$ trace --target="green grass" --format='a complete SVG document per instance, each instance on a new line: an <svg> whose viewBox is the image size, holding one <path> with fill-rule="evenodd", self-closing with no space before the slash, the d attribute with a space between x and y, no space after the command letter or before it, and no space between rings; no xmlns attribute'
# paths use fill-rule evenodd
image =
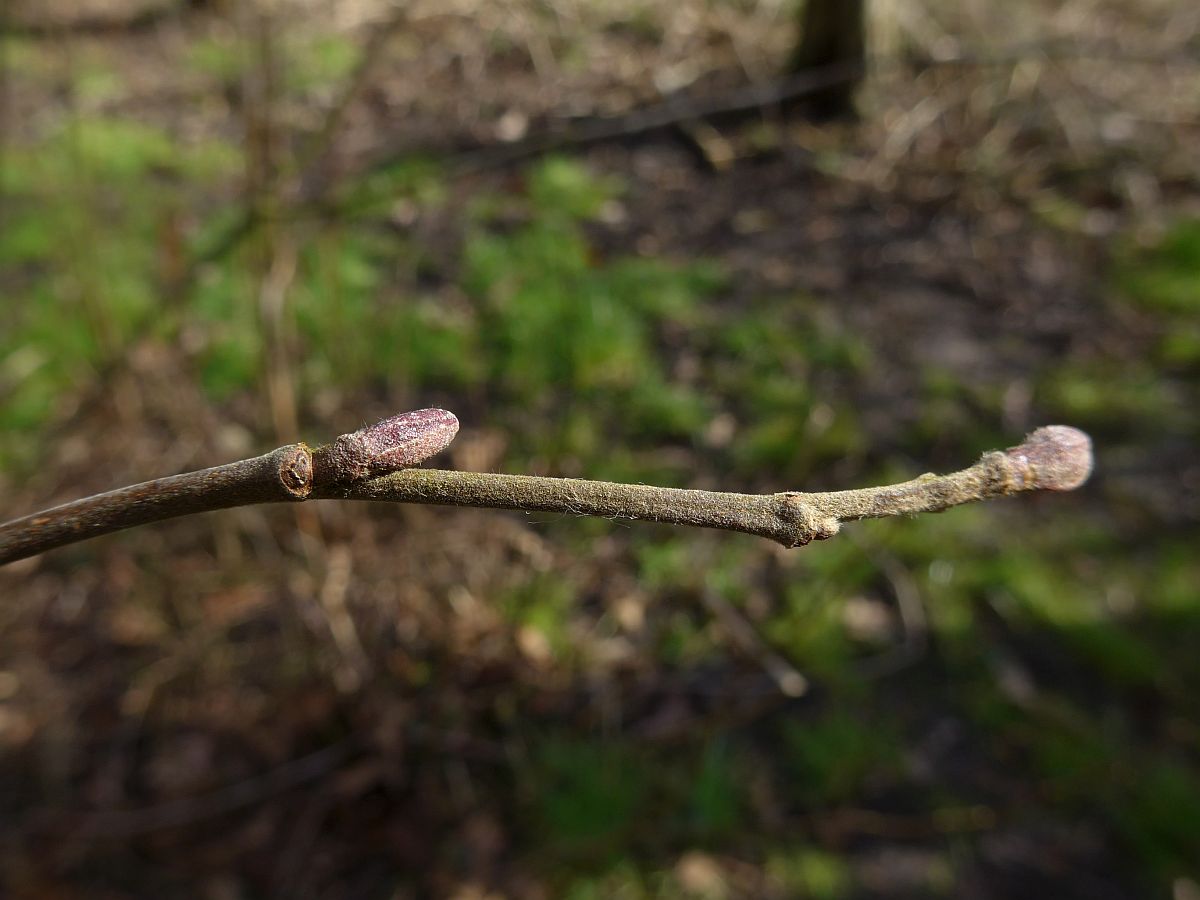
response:
<svg viewBox="0 0 1200 900"><path fill-rule="evenodd" d="M787 770L788 791L803 809L818 809L848 802L866 792L871 782L883 784L894 778L899 762L897 751L901 742L885 721L867 721L846 711L834 710L818 719L784 722L782 732L782 757Z"/></svg>
<svg viewBox="0 0 1200 900"><path fill-rule="evenodd" d="M815 848L797 848L773 853L767 860L766 869L769 875L786 890L797 896L810 897L816 900L833 900L851 895L852 877L850 867L841 856Z"/></svg>
<svg viewBox="0 0 1200 900"><path fill-rule="evenodd" d="M1194 315L1200 312L1200 220L1182 220L1173 225L1158 242L1149 248L1127 250L1118 267L1117 282L1129 296L1145 307L1171 315Z"/></svg>
<svg viewBox="0 0 1200 900"><path fill-rule="evenodd" d="M1156 366L1194 371L1200 360L1200 219L1182 219L1173 224L1159 240L1149 246L1126 246L1119 252L1113 276L1123 295L1139 309L1155 315L1159 321L1162 334L1157 350Z"/></svg>
<svg viewBox="0 0 1200 900"><path fill-rule="evenodd" d="M548 852L566 860L611 861L616 853L623 853L641 815L645 813L653 780L645 762L631 747L599 741L579 742L546 737L538 741L531 764L529 790L534 796L533 821L537 823L538 841Z"/></svg>
<svg viewBox="0 0 1200 900"><path fill-rule="evenodd" d="M6 271L8 323L0 336L0 358L6 360L9 382L0 402L0 462L12 465L28 453L24 438L54 415L60 401L83 389L96 370L124 352L128 340L155 319L165 288L163 277L170 249L164 236L183 205L230 175L232 156L221 143L182 146L159 128L118 119L78 117L51 131L40 145L9 147L3 178L7 213L5 229L0 230L0 266ZM230 341L245 340L243 335L232 335Z"/></svg>
<svg viewBox="0 0 1200 900"><path fill-rule="evenodd" d="M674 750L649 748L628 740L593 737L584 740L560 734L535 733L528 736L529 753L517 764L518 781L527 800L523 821L529 823L532 841L545 868L565 874L581 870L599 873L630 859L651 858L665 849L711 846L720 852L742 841L748 821L746 810L750 770L728 740L717 736L700 746Z"/></svg>

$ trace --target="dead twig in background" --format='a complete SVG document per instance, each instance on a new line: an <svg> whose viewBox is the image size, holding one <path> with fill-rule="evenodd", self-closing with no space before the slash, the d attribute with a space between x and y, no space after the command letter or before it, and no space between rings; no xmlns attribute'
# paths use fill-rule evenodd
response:
<svg viewBox="0 0 1200 900"><path fill-rule="evenodd" d="M704 588L701 592L701 597L706 607L721 623L736 645L751 658L755 660L776 684L781 694L791 698L803 696L809 689L809 680L784 657L770 646L747 619L733 605L714 590Z"/></svg>
<svg viewBox="0 0 1200 900"><path fill-rule="evenodd" d="M97 811L82 813L82 820L72 833L76 839L97 840L122 840L171 828L179 828L200 821L219 817L261 802L267 798L320 778L345 764L359 748L359 743L350 737L307 755L284 763L255 776L203 794L136 809Z"/></svg>
<svg viewBox="0 0 1200 900"><path fill-rule="evenodd" d="M815 95L856 82L868 72L878 77L912 69L1007 67L1029 60L1098 60L1137 65L1194 67L1197 61L1182 54L1168 57L1126 52L1106 47L1091 47L1052 41L1018 44L990 54L957 54L917 60L892 56L869 56L866 62L843 62L811 68L782 77L753 82L701 97L687 88L662 96L659 100L618 115L583 117L552 123L522 139L508 143L469 144L447 153L443 147L379 147L367 167L368 171L385 168L402 158L429 153L439 157L454 174L465 175L509 167L551 153L583 150L599 144L629 141L696 122L723 123L740 120L772 110L796 109Z"/></svg>
<svg viewBox="0 0 1200 900"><path fill-rule="evenodd" d="M1029 491L1075 489L1086 480L1092 469L1092 443L1086 433L1064 425L1039 428L1017 447L985 453L974 466L948 475L927 474L902 484L834 492L749 495L586 480L408 468L446 448L458 431L458 419L445 410L427 409L392 417L312 451L303 443L288 445L263 456L146 483L87 498L0 525L0 564L106 533L172 517L254 503L312 499L354 499L566 513L730 530L767 537L791 548L834 536L845 521L943 510L956 505Z"/></svg>

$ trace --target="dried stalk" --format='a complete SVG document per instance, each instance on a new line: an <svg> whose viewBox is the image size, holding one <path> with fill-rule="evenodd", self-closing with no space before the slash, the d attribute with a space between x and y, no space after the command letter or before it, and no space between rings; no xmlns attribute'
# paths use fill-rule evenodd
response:
<svg viewBox="0 0 1200 900"><path fill-rule="evenodd" d="M1040 427L1015 448L985 453L974 466L948 475L927 474L901 484L836 492L751 495L572 479L408 468L446 448L458 430L457 418L443 410L422 410L397 416L311 451L304 443L285 446L263 456L197 472L165 478L80 500L0 525L0 565L108 532L177 516L255 503L333 498L556 512L723 529L767 537L791 548L834 536L844 521L938 511L961 504L1029 491L1074 489L1085 482L1092 469L1091 441L1084 432L1065 426Z"/></svg>

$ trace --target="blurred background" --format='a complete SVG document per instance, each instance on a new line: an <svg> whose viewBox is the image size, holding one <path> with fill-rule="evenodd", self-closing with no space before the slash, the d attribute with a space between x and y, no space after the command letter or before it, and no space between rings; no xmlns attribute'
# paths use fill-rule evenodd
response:
<svg viewBox="0 0 1200 900"><path fill-rule="evenodd" d="M790 552L747 536L544 515L337 503L247 508L160 524L55 551L0 570L0 893L13 897L381 898L1200 897L1200 390L1200 8L1185 0L1022 0L1010 3L874 0L865 8L824 0L411 0L10 0L0 8L0 519L128 483L253 455L298 438L317 444L395 411L437 405L456 411L464 428L438 466L760 492L849 488L958 468L1053 421L1090 430L1099 468L1084 490L848 527L837 539Z"/></svg>

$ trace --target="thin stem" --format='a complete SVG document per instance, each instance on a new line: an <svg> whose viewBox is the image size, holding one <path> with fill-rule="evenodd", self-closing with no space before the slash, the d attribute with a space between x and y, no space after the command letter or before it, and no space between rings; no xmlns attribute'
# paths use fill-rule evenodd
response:
<svg viewBox="0 0 1200 900"><path fill-rule="evenodd" d="M1070 490L1081 485L1091 471L1091 443L1083 432L1064 426L1052 426L1035 431L1024 443L1007 451L986 453L974 466L945 476L927 474L900 484L846 491L818 493L788 492L754 495L572 479L407 468L381 477L330 487L317 479L312 498L336 498L553 512L732 530L772 539L789 548L835 536L843 521L937 511L961 504L1035 490Z"/></svg>
<svg viewBox="0 0 1200 900"><path fill-rule="evenodd" d="M243 505L308 499L316 477L330 490L416 463L444 449L458 432L458 419L451 413L436 408L400 414L340 438L314 451L303 443L285 445L265 455L199 471L163 478L78 500L0 525L0 565L103 534L176 517Z"/></svg>
<svg viewBox="0 0 1200 900"><path fill-rule="evenodd" d="M251 504L305 499L312 487L312 458L310 449L302 443L284 446L264 455L208 469L157 479L68 503L0 525L0 565L62 546L127 528L186 515Z"/></svg>
<svg viewBox="0 0 1200 900"><path fill-rule="evenodd" d="M1087 434L1068 426L1041 427L1014 449L985 453L974 466L948 475L927 475L896 485L823 493L785 492L761 495L704 491L575 479L408 468L446 448L458 430L457 418L444 410L422 410L390 418L312 451L302 444L288 445L262 457L146 483L75 502L0 525L0 564L104 533L177 516L240 505L285 500L348 499L555 512L731 530L766 537L791 548L834 536L844 521L942 510L956 505L1029 491L1075 489L1087 479L1092 467L1092 446Z"/></svg>

